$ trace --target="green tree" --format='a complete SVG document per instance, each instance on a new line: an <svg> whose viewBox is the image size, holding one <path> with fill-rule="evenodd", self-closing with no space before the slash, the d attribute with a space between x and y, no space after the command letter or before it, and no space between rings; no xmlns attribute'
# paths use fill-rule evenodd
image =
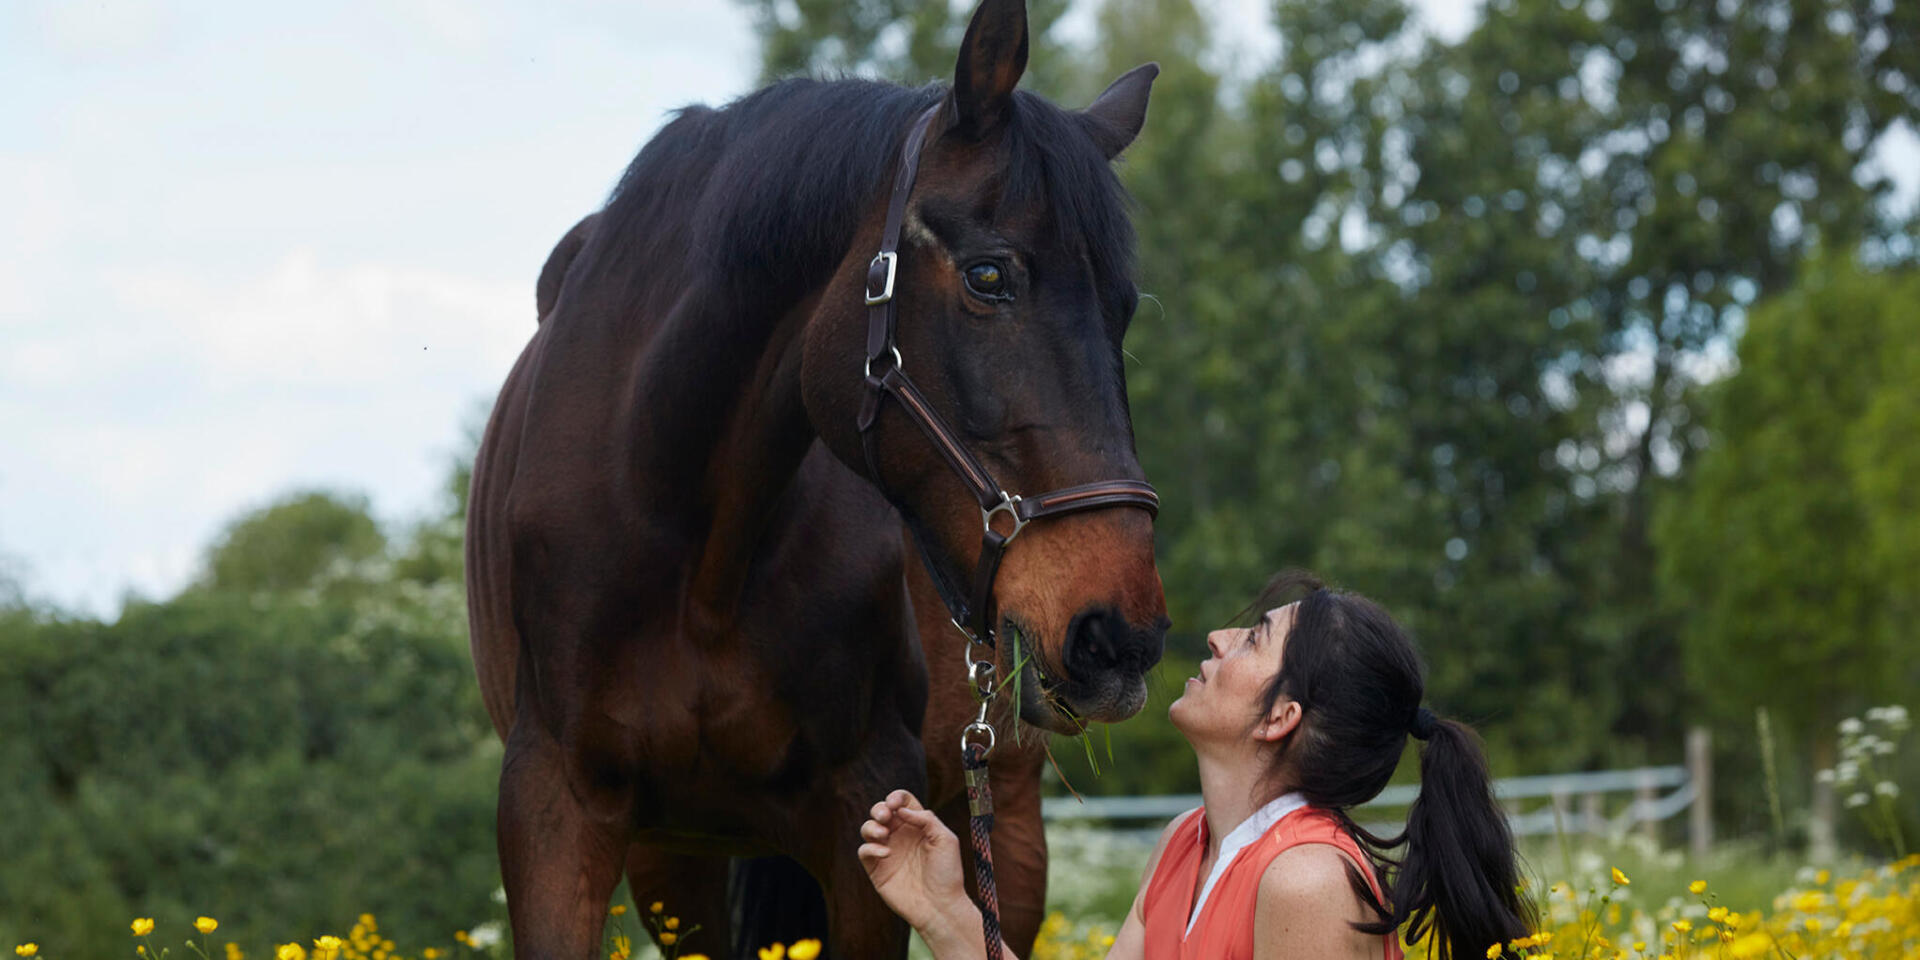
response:
<svg viewBox="0 0 1920 960"><path fill-rule="evenodd" d="M339 496L320 492L305 492L286 496L271 504L247 513L233 523L208 553L203 584L213 590L252 591L282 591L314 586L326 575L379 555L386 546L385 536L371 516L364 498Z"/></svg>
<svg viewBox="0 0 1920 960"><path fill-rule="evenodd" d="M111 624L0 600L0 849L7 852L0 879L0 939L40 942L49 955L109 955L128 948L125 921L137 915L159 919L159 943L185 934L191 917L210 913L222 921L215 943L232 938L253 955L280 942L342 932L361 911L376 911L391 936L415 946L451 947L449 933L495 914L489 895L499 881L490 837L500 750L471 679L456 519L435 518L388 545L358 498L300 494L238 519L210 554L201 585L158 603L133 603ZM463 490L463 472L457 470L449 486Z"/></svg>
<svg viewBox="0 0 1920 960"><path fill-rule="evenodd" d="M1898 410L1910 406L1914 380L1901 379L1912 359L1920 274L1877 274L1830 260L1804 272L1800 285L1755 309L1739 345L1740 373L1707 391L1712 438L1689 481L1664 502L1655 532L1663 560L1659 574L1667 601L1680 615L1689 687L1724 719L1742 724L1764 705L1793 739L1813 745L1814 767L1832 765L1834 723L1841 717L1909 689L1916 680L1914 633L1898 613L1902 571L1886 562L1876 511L1886 509L1887 471L1896 468L1913 434L1896 439L1882 431L1903 429ZM1894 492L1894 522L1913 523L1900 513L1907 491Z"/></svg>

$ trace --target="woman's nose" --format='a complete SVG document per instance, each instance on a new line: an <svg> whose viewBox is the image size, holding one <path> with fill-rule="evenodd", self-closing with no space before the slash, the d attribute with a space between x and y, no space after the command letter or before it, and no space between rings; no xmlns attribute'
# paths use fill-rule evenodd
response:
<svg viewBox="0 0 1920 960"><path fill-rule="evenodd" d="M1206 637L1206 643L1211 656L1215 658L1222 656L1222 635L1224 631L1215 630L1208 633Z"/></svg>

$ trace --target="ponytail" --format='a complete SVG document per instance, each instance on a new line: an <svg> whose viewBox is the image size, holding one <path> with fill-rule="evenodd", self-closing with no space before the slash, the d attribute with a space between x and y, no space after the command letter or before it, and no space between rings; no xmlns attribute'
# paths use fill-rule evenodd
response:
<svg viewBox="0 0 1920 960"><path fill-rule="evenodd" d="M1275 578L1256 605L1259 609L1289 592L1304 592L1289 631L1279 672L1264 692L1257 716L1267 716L1283 694L1301 704L1301 725L1275 747L1271 777L1290 783L1311 805L1331 811L1370 859L1387 898L1384 904L1351 864L1348 878L1356 895L1379 919L1353 925L1363 933L1387 935L1400 931L1409 942L1432 936L1438 960L1477 960L1493 945L1528 935L1534 917L1519 896L1516 852L1506 816L1493 797L1488 765L1474 731L1457 721L1439 718L1424 707L1424 671L1407 635L1381 607L1358 595L1328 589L1309 575L1291 571ZM1405 831L1396 837L1377 837L1353 821L1346 811L1374 799L1391 779L1410 735L1425 742L1420 752L1421 792L1409 810Z"/></svg>
<svg viewBox="0 0 1920 960"><path fill-rule="evenodd" d="M1365 932L1385 934L1404 925L1404 937L1412 943L1432 934L1439 960L1466 960L1483 956L1490 946L1526 936L1532 924L1520 897L1514 844L1506 816L1493 796L1487 763L1473 730L1455 721L1436 718L1429 728L1432 734L1420 751L1421 792L1409 810L1405 833L1385 846L1405 846L1391 880L1391 915L1376 923L1358 926Z"/></svg>

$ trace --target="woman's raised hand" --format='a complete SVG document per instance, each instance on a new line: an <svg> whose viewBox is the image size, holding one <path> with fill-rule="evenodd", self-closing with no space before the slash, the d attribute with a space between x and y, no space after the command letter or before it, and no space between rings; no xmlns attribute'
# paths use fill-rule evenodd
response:
<svg viewBox="0 0 1920 960"><path fill-rule="evenodd" d="M898 914L925 937L932 927L945 923L956 902L970 904L964 892L961 851L957 837L909 792L897 789L871 808L870 817L860 828L862 843L857 853L882 899Z"/></svg>

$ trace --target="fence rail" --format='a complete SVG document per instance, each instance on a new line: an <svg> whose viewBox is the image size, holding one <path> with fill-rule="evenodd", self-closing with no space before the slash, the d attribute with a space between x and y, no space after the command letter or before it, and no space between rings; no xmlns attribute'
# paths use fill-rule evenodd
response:
<svg viewBox="0 0 1920 960"><path fill-rule="evenodd" d="M1505 778L1493 782L1494 795L1506 808L1515 835L1528 836L1560 833L1621 834L1636 827L1651 836L1657 824L1707 803L1711 772L1705 749L1689 749L1690 766L1663 766ZM1052 822L1091 822L1104 824L1120 833L1154 836L1160 824L1202 803L1199 794L1073 798L1051 797L1043 801L1043 817ZM1410 806L1420 793L1418 785L1392 785L1355 813L1375 832L1396 832L1403 823L1373 816ZM1702 816L1689 817L1690 845L1700 853L1711 838L1700 834ZM1608 816L1607 795L1631 792L1634 798ZM1141 820L1154 823L1153 829L1139 829ZM1574 798L1579 798L1579 809L1573 809Z"/></svg>

